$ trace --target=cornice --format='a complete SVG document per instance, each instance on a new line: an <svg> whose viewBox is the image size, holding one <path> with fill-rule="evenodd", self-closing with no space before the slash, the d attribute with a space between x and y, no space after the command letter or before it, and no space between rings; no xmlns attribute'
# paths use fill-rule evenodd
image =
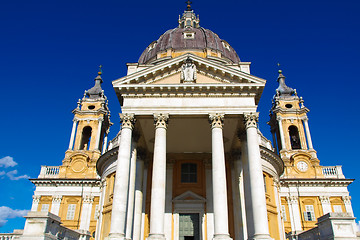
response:
<svg viewBox="0 0 360 240"><path fill-rule="evenodd" d="M255 83L258 83L264 86L266 82L266 80L260 78L233 68L231 66L227 66L213 61L208 60L190 53L188 53L169 60L150 67L144 69L113 81L112 83L115 89L121 85L133 83L139 83L143 79L155 73L160 74L172 68L170 66L180 67L183 63L183 61L189 57L196 62L199 68L203 67L207 70L211 69L215 72L226 73L232 78L235 76L249 80Z"/></svg>
<svg viewBox="0 0 360 240"><path fill-rule="evenodd" d="M325 179L321 178L315 179L305 179L284 178L280 179L280 186L283 187L306 187L313 186L317 187L321 186L340 187L346 187L354 181L354 179Z"/></svg>
<svg viewBox="0 0 360 240"><path fill-rule="evenodd" d="M42 179L36 178L38 179L28 179L36 186L83 186L100 187L101 183L100 177L99 179L72 179L64 178L58 179L40 178Z"/></svg>
<svg viewBox="0 0 360 240"><path fill-rule="evenodd" d="M104 115L108 113L109 113L109 111L103 108L102 108L95 110L81 110L77 108L72 111L73 114L84 115L95 115L104 114Z"/></svg>
<svg viewBox="0 0 360 240"><path fill-rule="evenodd" d="M101 156L100 157L97 161L96 166L96 168L98 175L102 177L103 174L106 169L105 168L109 163L109 161L110 159L115 157L116 159L118 152L119 146L118 146L108 151Z"/></svg>
<svg viewBox="0 0 360 240"><path fill-rule="evenodd" d="M260 152L262 159L263 159L270 163L276 170L279 177L283 172L284 170L284 164L280 157L272 151L262 146L258 146L260 147Z"/></svg>
<svg viewBox="0 0 360 240"><path fill-rule="evenodd" d="M309 112L310 111L309 109L305 107L298 109L285 109L278 106L272 109L273 114L274 113L287 114L305 114Z"/></svg>
<svg viewBox="0 0 360 240"><path fill-rule="evenodd" d="M249 84L156 84L152 85L140 84L131 84L127 85L122 85L118 87L120 92L123 97L255 97L263 88L263 86L259 84L247 85Z"/></svg>

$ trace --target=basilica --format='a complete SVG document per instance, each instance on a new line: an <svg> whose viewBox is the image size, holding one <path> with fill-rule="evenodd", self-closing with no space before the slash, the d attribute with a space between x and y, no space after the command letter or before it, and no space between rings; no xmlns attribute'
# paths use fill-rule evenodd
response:
<svg viewBox="0 0 360 240"><path fill-rule="evenodd" d="M182 240L339 239L358 239L348 186L354 180L345 178L340 166L322 166L312 142L307 108L301 96L292 88L286 85L285 77L280 70L277 80L280 85L274 91L268 124L273 139L266 139L258 128L258 116L257 107L267 80L251 75L250 62L241 61L235 50L215 33L200 26L199 19L189 5L178 20L177 27L167 31L145 49L137 62L127 64L127 75L116 79L112 83L121 106L120 117L122 127L114 139L107 139L111 124L107 98L102 88L102 71L96 76L94 87L88 89L73 111L74 116L68 149L60 166L42 166L38 177L30 181L36 186L31 210L26 217L25 230L19 230L2 239L29 239L156 240Z"/></svg>

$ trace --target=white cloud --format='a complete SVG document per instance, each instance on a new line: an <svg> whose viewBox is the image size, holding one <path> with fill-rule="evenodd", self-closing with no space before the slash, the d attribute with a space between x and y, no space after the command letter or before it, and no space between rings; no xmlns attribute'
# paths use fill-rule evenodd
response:
<svg viewBox="0 0 360 240"><path fill-rule="evenodd" d="M7 173L4 171L0 171L0 176L5 175Z"/></svg>
<svg viewBox="0 0 360 240"><path fill-rule="evenodd" d="M9 219L20 217L22 217L26 215L28 211L29 210L15 210L10 208L6 206L1 206L0 209L0 227L4 226L8 220Z"/></svg>
<svg viewBox="0 0 360 240"><path fill-rule="evenodd" d="M27 175L16 176L14 176L18 174L18 171L16 170L12 170L14 171L10 171L5 174L10 178L10 180L28 179L31 177Z"/></svg>
<svg viewBox="0 0 360 240"><path fill-rule="evenodd" d="M17 164L13 159L12 157L8 156L1 158L0 161L0 167L6 167L4 168L13 167L17 165Z"/></svg>

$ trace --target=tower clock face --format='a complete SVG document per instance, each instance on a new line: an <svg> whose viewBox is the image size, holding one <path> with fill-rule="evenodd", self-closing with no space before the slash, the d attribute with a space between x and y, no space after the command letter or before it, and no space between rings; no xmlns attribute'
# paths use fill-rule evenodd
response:
<svg viewBox="0 0 360 240"><path fill-rule="evenodd" d="M302 172L306 172L308 169L308 165L307 163L303 161L299 161L297 164L297 169Z"/></svg>

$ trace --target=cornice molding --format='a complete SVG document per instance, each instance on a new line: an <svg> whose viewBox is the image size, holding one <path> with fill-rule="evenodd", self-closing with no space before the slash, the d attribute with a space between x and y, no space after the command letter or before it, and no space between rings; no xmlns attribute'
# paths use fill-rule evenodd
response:
<svg viewBox="0 0 360 240"><path fill-rule="evenodd" d="M36 186L83 186L100 187L101 183L101 179L100 178L98 179L28 179Z"/></svg>
<svg viewBox="0 0 360 240"><path fill-rule="evenodd" d="M346 187L354 181L354 179L290 179L282 178L281 180L280 178L280 183L281 187L305 187L312 186L321 187L325 186L332 187Z"/></svg>
<svg viewBox="0 0 360 240"><path fill-rule="evenodd" d="M263 85L251 85L251 86L244 84L159 84L153 85L134 84L130 85L122 85L118 87L119 91L121 92L121 96L126 97L224 97L255 97L262 89Z"/></svg>
<svg viewBox="0 0 360 240"><path fill-rule="evenodd" d="M281 176L284 170L284 164L280 157L272 151L260 145L260 151L261 157L262 159L267 161L268 162L274 167L277 172L278 176Z"/></svg>
<svg viewBox="0 0 360 240"><path fill-rule="evenodd" d="M163 74L165 71L170 69L175 65L176 68L180 68L183 63L184 59L190 58L194 61L200 70L203 66L207 71L211 68L214 72L218 72L222 73L223 72L229 74L230 78L232 78L235 76L249 80L255 83L261 84L264 87L266 80L257 77L252 75L233 68L230 66L225 65L212 61L203 58L190 53L188 53L177 57L163 62L153 66L149 66L149 67L137 72L131 74L113 81L112 83L115 89L121 86L119 85L124 85L132 83L140 83L141 79L151 75L158 74Z"/></svg>

